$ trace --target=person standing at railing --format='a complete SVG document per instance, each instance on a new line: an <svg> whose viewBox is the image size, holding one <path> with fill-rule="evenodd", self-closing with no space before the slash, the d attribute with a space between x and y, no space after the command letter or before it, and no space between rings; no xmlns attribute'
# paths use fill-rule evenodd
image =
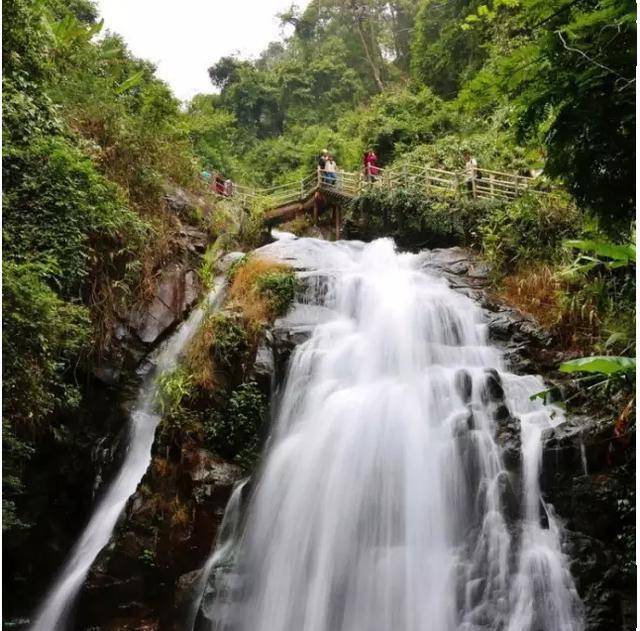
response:
<svg viewBox="0 0 640 631"><path fill-rule="evenodd" d="M366 181L371 183L376 181L379 171L377 164L378 158L376 154L372 148L369 148L365 153L363 157L363 161Z"/></svg>
<svg viewBox="0 0 640 631"><path fill-rule="evenodd" d="M325 171L326 163L329 155L327 150L324 148L318 158L317 165L318 163L318 170L319 178L322 183L326 184L327 182Z"/></svg>
<svg viewBox="0 0 640 631"><path fill-rule="evenodd" d="M464 167L464 179L466 188L469 196L474 196L474 185L475 181L478 176L478 167L477 160L472 155L469 149L463 149L463 156L465 164Z"/></svg>
<svg viewBox="0 0 640 631"><path fill-rule="evenodd" d="M337 179L337 166L334 158L332 155L328 155L325 164L324 172L325 172L326 183L331 186L335 186Z"/></svg>
<svg viewBox="0 0 640 631"><path fill-rule="evenodd" d="M217 194L223 196L225 193L225 183L223 178L221 174L215 177L214 185L214 189Z"/></svg>

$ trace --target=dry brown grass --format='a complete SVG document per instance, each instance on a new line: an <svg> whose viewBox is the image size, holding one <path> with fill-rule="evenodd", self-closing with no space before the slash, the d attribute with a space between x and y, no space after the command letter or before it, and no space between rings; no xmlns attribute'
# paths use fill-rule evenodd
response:
<svg viewBox="0 0 640 631"><path fill-rule="evenodd" d="M265 323L272 319L274 315L268 298L260 294L258 283L259 278L269 273L286 271L291 268L287 265L268 259L252 256L239 266L234 276L229 292L230 305L240 311L252 328L257 329Z"/></svg>
<svg viewBox="0 0 640 631"><path fill-rule="evenodd" d="M550 329L558 323L562 315L561 299L562 295L562 287L553 270L546 265L539 268L522 270L513 275L504 278L499 294L501 298L522 312L530 315L545 328Z"/></svg>
<svg viewBox="0 0 640 631"><path fill-rule="evenodd" d="M192 516L192 512L188 505L182 503L178 497L175 497L170 506L171 522L171 528L184 528L191 522Z"/></svg>
<svg viewBox="0 0 640 631"><path fill-rule="evenodd" d="M209 316L203 321L190 344L187 353L187 363L194 385L206 391L213 391L219 384L219 379L213 357L213 349L216 337L215 332L215 322L213 317Z"/></svg>
<svg viewBox="0 0 640 631"><path fill-rule="evenodd" d="M165 458L159 456L155 456L152 464L153 470L155 475L161 478L165 478L173 475L175 467Z"/></svg>
<svg viewBox="0 0 640 631"><path fill-rule="evenodd" d="M559 344L567 349L588 347L597 339L600 327L596 306L589 302L573 300L571 297L575 290L570 283L561 277L557 270L545 265L534 268L526 268L504 278L498 294L500 298L522 312L531 316L544 328L551 333Z"/></svg>
<svg viewBox="0 0 640 631"><path fill-rule="evenodd" d="M137 290L137 295L143 302L152 300L155 294L158 272L161 268L180 254L182 249L180 233L180 223L178 219L169 213L164 212L151 219L153 233L148 239L140 253L141 268Z"/></svg>
<svg viewBox="0 0 640 631"><path fill-rule="evenodd" d="M288 266L274 261L258 257L249 257L239 265L234 274L229 291L225 311L212 314L206 317L192 341L187 352L187 365L195 386L203 390L211 392L222 387L236 375L238 367L242 365L243 358L254 352L264 325L274 318L273 305L268 296L260 292L259 282L266 274L288 270Z"/></svg>

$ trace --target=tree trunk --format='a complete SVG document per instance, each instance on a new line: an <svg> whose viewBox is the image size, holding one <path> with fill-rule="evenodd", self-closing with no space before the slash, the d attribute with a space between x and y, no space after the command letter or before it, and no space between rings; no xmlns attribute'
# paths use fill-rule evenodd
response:
<svg viewBox="0 0 640 631"><path fill-rule="evenodd" d="M357 30L360 37L361 41L367 61L372 71L372 74L377 87L381 93L384 89L384 85L381 78L380 70L375 62L373 55L373 52L367 42L362 23L364 19L359 15L358 6L356 0L352 0L350 2L353 15Z"/></svg>

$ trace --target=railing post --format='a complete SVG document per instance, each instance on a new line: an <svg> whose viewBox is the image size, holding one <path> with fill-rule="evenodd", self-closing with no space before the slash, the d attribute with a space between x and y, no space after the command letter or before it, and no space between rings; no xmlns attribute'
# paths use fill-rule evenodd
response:
<svg viewBox="0 0 640 631"><path fill-rule="evenodd" d="M475 200L477 198L476 181L476 179L475 174L474 176L471 180L472 184L472 196Z"/></svg>
<svg viewBox="0 0 640 631"><path fill-rule="evenodd" d="M515 178L515 197L518 197L519 193L519 175L516 175Z"/></svg>
<svg viewBox="0 0 640 631"><path fill-rule="evenodd" d="M494 174L490 174L489 178L490 182L490 194L492 198L495 196L494 185L494 181L495 177Z"/></svg>

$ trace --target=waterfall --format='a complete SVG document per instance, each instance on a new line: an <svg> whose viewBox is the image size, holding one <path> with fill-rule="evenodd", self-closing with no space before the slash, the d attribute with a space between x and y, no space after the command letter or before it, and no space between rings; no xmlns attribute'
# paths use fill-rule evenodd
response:
<svg viewBox="0 0 640 631"><path fill-rule="evenodd" d="M37 613L35 621L31 627L31 631L63 631L70 626L69 620L76 598L91 567L98 554L108 542L119 517L129 498L135 491L151 460L151 452L156 428L161 419L156 409L157 389L157 377L174 369L181 354L199 326L207 310L219 304L223 297L224 283L218 279L213 289L198 308L194 309L188 318L154 353L150 359L153 368L145 377L139 391L130 419L126 452L120 469L98 502L88 523L74 547Z"/></svg>
<svg viewBox="0 0 640 631"><path fill-rule="evenodd" d="M264 459L230 554L228 536L205 567L210 574L196 629L222 631L579 631L584 628L581 605L562 548L562 526L542 499L538 482L543 430L562 422L562 411L530 396L546 388L539 377L509 374L500 350L490 345L484 313L474 301L450 288L444 279L422 269L420 255L396 253L390 240L333 243L287 236L260 251L310 271L302 273L309 290L300 308L318 315L311 337L294 350ZM508 433L516 445L516 462L506 458L502 439ZM238 498L230 506L237 525Z"/></svg>

